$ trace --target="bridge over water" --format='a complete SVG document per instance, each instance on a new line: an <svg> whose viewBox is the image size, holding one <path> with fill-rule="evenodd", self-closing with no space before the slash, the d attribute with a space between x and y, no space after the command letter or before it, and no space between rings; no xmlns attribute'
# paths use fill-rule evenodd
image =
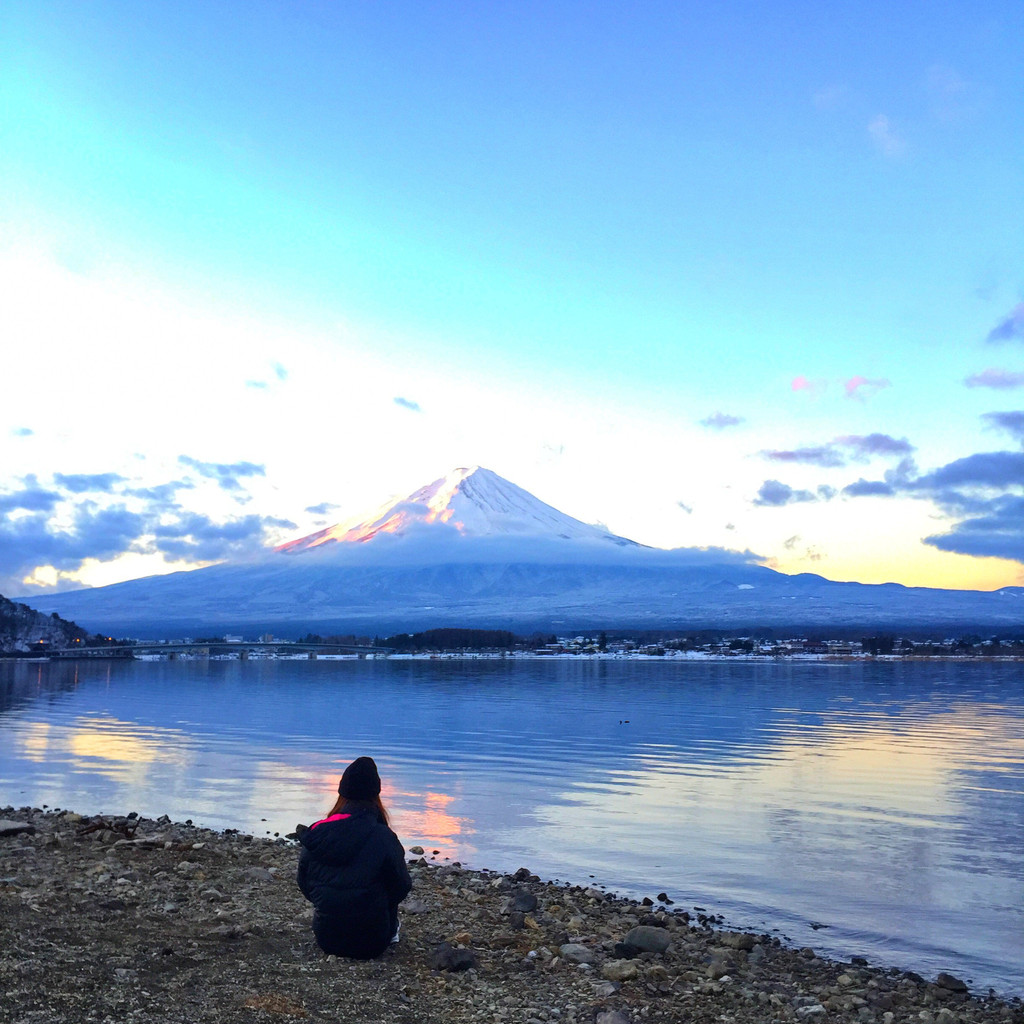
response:
<svg viewBox="0 0 1024 1024"><path fill-rule="evenodd" d="M304 653L312 661L320 654L354 654L361 657L371 656L378 657L392 653L392 649L380 646L281 641L205 641L141 642L130 644L112 644L101 646L86 646L78 643L64 648L41 648L39 654L52 659L121 658L133 658L139 655L160 655L172 660L184 654L194 657L231 656L246 660L254 653L283 655Z"/></svg>

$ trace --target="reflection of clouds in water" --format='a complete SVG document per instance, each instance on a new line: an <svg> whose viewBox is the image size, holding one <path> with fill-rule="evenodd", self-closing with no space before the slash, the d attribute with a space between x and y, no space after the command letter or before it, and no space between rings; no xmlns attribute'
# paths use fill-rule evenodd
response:
<svg viewBox="0 0 1024 1024"><path fill-rule="evenodd" d="M214 826L256 827L256 831L290 832L298 821L309 822L327 813L336 798L340 775L350 758L341 758L326 771L321 757L296 758L295 749L264 749L240 763L238 751L232 744L221 750L196 748L195 741L179 730L146 727L110 716L89 716L61 725L45 722L28 722L15 734L12 752L21 759L78 777L99 777L117 784L111 798L122 792L128 802L155 814L174 808L178 818L189 817ZM460 797L437 789L412 789L409 770L382 765L382 799L391 814L393 826L407 846L418 843L453 859L466 858L475 851L465 840L475 831L465 814L454 813Z"/></svg>
<svg viewBox="0 0 1024 1024"><path fill-rule="evenodd" d="M66 750L79 762L76 767L89 767L88 761L111 762L126 768L134 766L145 766L156 763L184 767L188 764L187 749L192 743L181 732L167 729L140 729L136 724L112 718L89 718L86 724L71 726L67 733Z"/></svg>
<svg viewBox="0 0 1024 1024"><path fill-rule="evenodd" d="M77 772L93 772L128 782L144 782L150 766L163 765L186 769L190 763L188 749L190 742L182 733L171 730L139 729L136 724L109 717L90 717L76 720L65 726L42 722L28 722L15 734L12 745L15 753L28 761L43 764L66 762L70 770Z"/></svg>
<svg viewBox="0 0 1024 1024"><path fill-rule="evenodd" d="M187 777L182 779L183 787L179 799L187 801L188 816L211 827L235 827L260 833L290 833L298 822L307 823L326 813L329 789L324 786L320 766L299 764L272 749L250 750L244 758L233 744L219 751L201 750L196 764Z"/></svg>
<svg viewBox="0 0 1024 1024"><path fill-rule="evenodd" d="M49 723L41 722L33 722L27 724L23 732L14 738L12 744L13 750L26 760L38 763L45 762L49 751L51 727Z"/></svg>
<svg viewBox="0 0 1024 1024"><path fill-rule="evenodd" d="M474 831L470 818L452 813L455 809L451 805L461 806L462 802L455 795L436 792L417 793L405 791L395 803L393 826L408 847L412 843L439 850L439 855L455 859L469 859L476 850L466 841Z"/></svg>
<svg viewBox="0 0 1024 1024"><path fill-rule="evenodd" d="M257 831L290 833L298 822L308 824L326 815L336 800L341 771L352 758L341 758L339 771L325 771L322 759L311 756L297 764L294 749L263 750L259 759L247 761L243 772L216 775L214 765L205 760L196 765L191 779L193 789L188 795L188 814L203 823L253 828ZM382 777L381 798L390 815L392 826L405 846L419 844L439 851L439 856L454 859L468 858L475 850L465 841L474 831L469 817L454 813L453 805L463 805L457 794L440 792L435 788L420 791L410 786L412 772L407 766L395 767L383 763L379 765Z"/></svg>
<svg viewBox="0 0 1024 1024"><path fill-rule="evenodd" d="M784 759L766 770L763 780L778 792L777 802L819 813L826 812L836 817L864 818L911 826L941 829L952 829L980 780L987 780L984 789L1018 793L1024 760L1024 729L1009 709L983 705L966 705L938 713L910 707L898 714L881 715L869 711L825 716L807 742L787 742L783 747Z"/></svg>
<svg viewBox="0 0 1024 1024"><path fill-rule="evenodd" d="M1024 766L1024 736L1019 723L1009 714L992 714L989 707L966 706L944 713L927 715L881 716L871 713L825 717L806 728L797 720L793 729L776 727L770 758L760 749L733 748L729 767L709 772L706 765L688 760L686 751L650 745L639 748L630 760L630 767L606 775L605 784L591 787L577 783L561 795L568 803L586 806L626 801L639 812L707 815L709 808L743 809L777 806L798 816L827 814L839 819L882 819L900 823L947 829L974 777L984 775L992 789L1003 776L1010 784ZM566 810L559 808L557 816L564 819Z"/></svg>
<svg viewBox="0 0 1024 1024"><path fill-rule="evenodd" d="M709 773L704 762L687 763L684 751L650 745L632 756L632 768L607 775L604 785L585 784L579 779L536 813L543 826L532 840L539 848L582 832L609 844L595 855L594 864L617 864L632 847L668 864L659 876L684 886L695 881L733 891L749 877L798 904L798 897L827 910L837 888L859 893L863 904L941 906L947 912L963 910L966 901L995 909L1019 904L1019 878L1024 852L1008 821L983 832L966 824L979 816L970 806L982 792L989 798L1003 796L1019 816L1024 737L1020 720L1007 709L986 705L965 705L937 713L912 707L808 715L795 711L790 722L777 724L769 758L760 750L731 749L729 770ZM984 877L966 885L967 859L986 864Z"/></svg>
<svg viewBox="0 0 1024 1024"><path fill-rule="evenodd" d="M905 908L889 927L913 935L914 921L924 934L955 936L964 926L964 915L999 915L1012 930L1008 915L1020 906L1020 878L1024 865L1020 825L1024 730L1018 714L1001 705L977 703L939 710L913 705L825 714L808 743L790 742L784 748L786 760L764 769L757 789L768 806L763 843L796 877L814 879L826 905L831 891L857 891L862 905L883 914L892 908ZM1008 807L1017 824L992 812L999 807Z"/></svg>
<svg viewBox="0 0 1024 1024"><path fill-rule="evenodd" d="M667 814L706 817L711 809L755 811L768 806L786 810L787 818L826 814L839 819L881 819L899 823L947 829L974 773L987 773L991 778L1018 775L1024 762L1024 735L1013 717L993 715L986 707L963 707L943 714L897 717L870 714L827 717L810 728L777 729L770 758L760 750L732 750L734 759L728 770L708 772L703 765L686 761L685 753L669 748L641 747L631 760L631 768L607 775L606 784L593 788L576 784L562 794L567 803L585 807L628 802L630 808L645 815ZM567 808L559 807L557 817L564 820Z"/></svg>
<svg viewBox="0 0 1024 1024"><path fill-rule="evenodd" d="M48 722L32 721L17 722L5 737L6 748L0 756L0 781L6 786L19 787L30 781L33 787L32 803L77 807L85 811L122 812L136 808L140 813L158 815L173 805L175 791L184 788L195 766L195 741L178 730L150 728L110 715L89 715ZM9 777L11 763L15 773Z"/></svg>

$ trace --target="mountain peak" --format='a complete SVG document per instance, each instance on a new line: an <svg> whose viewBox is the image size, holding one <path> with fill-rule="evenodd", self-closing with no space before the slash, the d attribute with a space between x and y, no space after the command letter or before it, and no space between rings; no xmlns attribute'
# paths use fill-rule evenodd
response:
<svg viewBox="0 0 1024 1024"><path fill-rule="evenodd" d="M417 527L448 527L464 537L524 537L569 540L603 541L630 545L634 543L615 536L600 527L588 525L561 512L489 469L474 466L458 468L399 500L391 499L368 515L351 519L278 547L279 552L295 554L338 543L366 543L381 535L402 535Z"/></svg>

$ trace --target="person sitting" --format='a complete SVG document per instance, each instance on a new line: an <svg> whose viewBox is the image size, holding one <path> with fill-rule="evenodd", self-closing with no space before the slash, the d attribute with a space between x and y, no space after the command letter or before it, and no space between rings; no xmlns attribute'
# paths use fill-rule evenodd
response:
<svg viewBox="0 0 1024 1024"><path fill-rule="evenodd" d="M390 828L388 816L380 798L381 782L375 760L363 755L346 768L339 784L339 797L326 817L299 833L300 853L297 875L298 887L315 908L312 926L317 943L325 953L357 959L368 959L380 956L399 935L398 907L412 887L400 840Z"/></svg>

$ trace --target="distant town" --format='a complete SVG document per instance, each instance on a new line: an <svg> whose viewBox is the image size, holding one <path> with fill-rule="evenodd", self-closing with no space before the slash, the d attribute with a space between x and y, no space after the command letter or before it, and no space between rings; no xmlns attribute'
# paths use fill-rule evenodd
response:
<svg viewBox="0 0 1024 1024"><path fill-rule="evenodd" d="M449 628L379 637L308 634L299 639L279 638L268 632L252 638L237 634L172 639L116 638L97 635L77 638L61 644L41 639L5 656L51 660L56 658L207 659L308 659L312 660L405 659L490 659L513 658L575 659L733 659L756 660L789 659L837 660L930 658L1024 660L1024 639L968 635L938 639L916 639L894 635L869 635L858 640L796 637L769 640L752 636L716 636L696 635L671 637L625 636L602 632L569 636L542 634L522 637L506 631Z"/></svg>

